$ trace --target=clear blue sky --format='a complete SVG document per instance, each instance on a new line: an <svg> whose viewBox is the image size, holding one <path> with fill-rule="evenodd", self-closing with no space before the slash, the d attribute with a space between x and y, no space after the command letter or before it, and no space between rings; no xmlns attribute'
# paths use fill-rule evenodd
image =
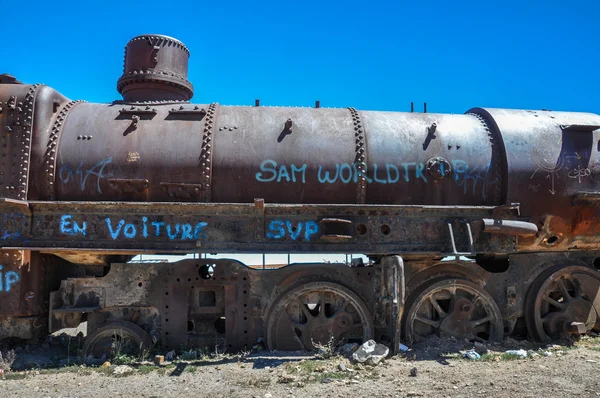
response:
<svg viewBox="0 0 600 398"><path fill-rule="evenodd" d="M52 86L70 98L106 102L120 98L114 86L122 71L123 47L131 37L145 33L160 33L179 38L191 51L189 78L195 87L194 103L217 102L230 105L251 104L256 97L265 105L312 106L317 98L325 106L380 110L408 110L410 101L415 101L418 110L426 100L430 111L462 113L471 107L479 106L600 112L599 94L600 84L600 0L564 1L396 1L385 2L235 1L108 1L91 2L17 1L0 0L0 34L1 40L0 73L7 72L26 82L41 82Z"/></svg>

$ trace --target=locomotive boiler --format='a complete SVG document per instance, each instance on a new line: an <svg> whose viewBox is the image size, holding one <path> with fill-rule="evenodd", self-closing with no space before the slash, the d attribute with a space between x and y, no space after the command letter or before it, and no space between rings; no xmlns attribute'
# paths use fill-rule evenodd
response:
<svg viewBox="0 0 600 398"><path fill-rule="evenodd" d="M187 78L189 51L179 40L160 35L141 35L126 44L124 70L116 85L124 99L105 104L70 100L48 86L23 84L10 75L0 75L0 245L0 337L39 338L50 332L88 322L84 355L105 356L115 336L132 342L134 346L158 344L175 349L194 344L243 349L263 340L269 349L311 349L316 342L363 342L372 338L396 348L400 341L421 342L433 336L492 342L514 333L541 340L600 331L600 241L599 234L600 172L600 115L588 113L472 108L462 115L429 113L360 111L353 109L266 107L190 103L194 88ZM298 263L276 269L255 269L235 260L197 258L168 263L129 261L141 253L234 253L364 253L371 260L365 264Z"/></svg>

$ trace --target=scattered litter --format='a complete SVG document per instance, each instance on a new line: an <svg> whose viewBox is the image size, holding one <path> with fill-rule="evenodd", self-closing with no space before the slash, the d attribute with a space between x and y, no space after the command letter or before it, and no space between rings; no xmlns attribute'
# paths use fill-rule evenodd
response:
<svg viewBox="0 0 600 398"><path fill-rule="evenodd" d="M167 352L164 357L166 361L171 361L176 358L176 353L173 349L172 351Z"/></svg>
<svg viewBox="0 0 600 398"><path fill-rule="evenodd" d="M103 363L100 367L103 369L109 368L111 365L111 363L107 361Z"/></svg>
<svg viewBox="0 0 600 398"><path fill-rule="evenodd" d="M524 350L524 349L521 349L517 350L507 350L505 353L505 354L518 356L521 359L527 358L527 351Z"/></svg>
<svg viewBox="0 0 600 398"><path fill-rule="evenodd" d="M552 352L548 351L543 351L542 354L547 357L549 357L553 355Z"/></svg>
<svg viewBox="0 0 600 398"><path fill-rule="evenodd" d="M464 358L470 359L473 360L479 360L481 357L479 353L478 353L474 350L469 350L464 354Z"/></svg>
<svg viewBox="0 0 600 398"><path fill-rule="evenodd" d="M362 363L366 362L375 366L389 354L389 348L385 345L376 343L374 340L369 340L366 342L352 354L352 358L357 362Z"/></svg>
<svg viewBox="0 0 600 398"><path fill-rule="evenodd" d="M154 359L154 364L158 366L162 365L163 364L165 359L164 356L160 355L156 355Z"/></svg>
<svg viewBox="0 0 600 398"><path fill-rule="evenodd" d="M326 378L321 381L323 383L330 383L334 381L334 379L332 378Z"/></svg>
<svg viewBox="0 0 600 398"><path fill-rule="evenodd" d="M399 345L399 350L402 352L406 352L410 349L407 346L401 343Z"/></svg>

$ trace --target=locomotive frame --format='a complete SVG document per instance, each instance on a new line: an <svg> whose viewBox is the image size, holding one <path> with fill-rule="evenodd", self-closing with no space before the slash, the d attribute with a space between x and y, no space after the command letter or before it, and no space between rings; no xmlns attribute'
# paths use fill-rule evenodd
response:
<svg viewBox="0 0 600 398"><path fill-rule="evenodd" d="M474 109L467 112L469 120L433 114L406 116L408 122L425 126L422 137L403 136L421 144L424 153L439 152L422 162L406 162L401 165L368 163L369 146L384 148L389 144L367 141L368 126L374 127L377 115L346 109L354 159L335 164L336 178L321 173L321 166L266 159L238 177L255 176L257 183L306 183L308 173L323 183L337 183L341 194L354 200L335 198L336 189L324 189L322 202L293 200L295 187L277 197L278 186L245 184L253 195L264 187L264 196L248 199L220 168L233 167L231 159L213 157L212 143L218 132L238 130L238 125L224 124L238 114L215 105L189 105L193 88L186 79L188 50L180 41L157 34L135 37L126 48L125 71L117 86L125 98L102 109L67 99L46 86L21 84L9 75L0 76L1 144L0 183L0 337L34 338L87 321L86 355L102 356L107 341L117 335L143 345L158 344L171 348L220 344L231 350L248 349L261 340L271 349L311 349L314 341L361 342L373 338L397 349L400 341L419 342L434 334L489 342L518 332L539 340L600 330L600 263L598 215L600 167L599 115L573 113ZM106 172L114 163L110 146L96 150L88 145L102 129L93 117L120 124L123 138L163 120L204 127L197 159L198 179L160 182L170 170L120 176ZM149 253L221 253L225 252L282 253L364 253L370 257L370 264L294 264L277 269L259 270L229 259L188 259L172 263L128 262L134 255ZM486 143L469 144L467 156L492 158L487 166L466 170L465 161L448 158L464 144L448 140L470 136L451 136L446 129L455 122L485 134ZM290 135L298 136L313 114L279 108L270 110L266 120L277 119L273 140L280 143ZM369 201L370 184L390 185L401 180L409 181L409 169L416 179L410 187L424 190L402 203L388 203L376 192ZM455 194L468 186L483 197L465 200ZM122 168L139 161L140 153L129 150ZM536 173L549 191L540 199ZM540 131L559 141L539 140ZM92 159L74 166L82 153ZM239 130L248 131L247 121L239 123ZM112 189L111 201L101 189ZM334 145L347 138L332 137ZM150 126L148 140L156 140ZM318 189L306 195L318 198Z"/></svg>

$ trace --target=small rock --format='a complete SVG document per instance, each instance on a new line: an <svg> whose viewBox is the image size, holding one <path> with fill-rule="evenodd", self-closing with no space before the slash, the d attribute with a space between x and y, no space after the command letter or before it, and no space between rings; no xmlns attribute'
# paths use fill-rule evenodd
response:
<svg viewBox="0 0 600 398"><path fill-rule="evenodd" d="M334 381L334 379L330 378L325 378L320 382L323 383L330 383Z"/></svg>
<svg viewBox="0 0 600 398"><path fill-rule="evenodd" d="M594 360L593 360L589 359L591 360L586 360L586 362L593 363L598 363L598 361Z"/></svg>
<svg viewBox="0 0 600 398"><path fill-rule="evenodd" d="M113 374L118 375L127 374L125 373L130 373L134 372L134 369L131 367L127 365L119 365L121 366L116 366L113 370Z"/></svg>
<svg viewBox="0 0 600 398"><path fill-rule="evenodd" d="M278 383L284 384L293 383L296 379L295 377L287 375L280 375L278 379Z"/></svg>
<svg viewBox="0 0 600 398"><path fill-rule="evenodd" d="M417 369L418 368L414 367L410 370L410 376L412 377L416 377L417 375Z"/></svg>
<svg viewBox="0 0 600 398"><path fill-rule="evenodd" d="M414 397L423 396L424 394L420 392L412 391L410 391L406 393L407 398L408 397Z"/></svg>
<svg viewBox="0 0 600 398"><path fill-rule="evenodd" d="M338 369L343 372L347 371L347 368L345 364L344 363L340 363L338 366Z"/></svg>
<svg viewBox="0 0 600 398"><path fill-rule="evenodd" d="M368 362L369 364L376 365L382 360L389 354L389 349L387 346L377 343L373 340L369 340L359 347L352 355L353 360L357 362L362 363Z"/></svg>
<svg viewBox="0 0 600 398"><path fill-rule="evenodd" d="M265 395L264 393L264 398L272 398L272 394L270 393L266 393Z"/></svg>

